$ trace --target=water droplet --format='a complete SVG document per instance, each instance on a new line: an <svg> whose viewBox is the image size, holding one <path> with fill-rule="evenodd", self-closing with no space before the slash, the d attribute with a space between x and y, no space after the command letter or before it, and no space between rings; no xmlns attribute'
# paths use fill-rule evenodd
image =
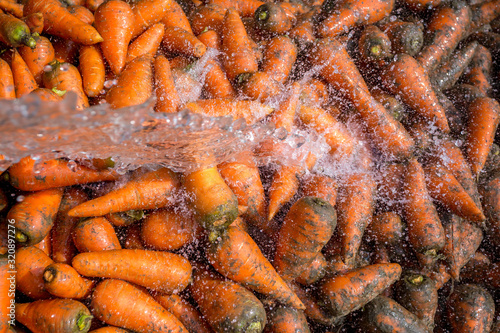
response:
<svg viewBox="0 0 500 333"><path fill-rule="evenodd" d="M25 198L25 197L24 195L20 195L16 197L16 202L23 202Z"/></svg>

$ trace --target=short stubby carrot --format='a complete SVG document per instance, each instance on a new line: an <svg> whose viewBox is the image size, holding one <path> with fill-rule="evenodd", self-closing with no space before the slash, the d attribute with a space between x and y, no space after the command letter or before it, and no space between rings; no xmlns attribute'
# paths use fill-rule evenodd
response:
<svg viewBox="0 0 500 333"><path fill-rule="evenodd" d="M82 46L79 50L79 64L78 68L81 73L83 89L87 97L96 97L102 93L104 88L104 84L106 79L105 74L105 62L100 48L94 44L89 46Z"/></svg>
<svg viewBox="0 0 500 333"><path fill-rule="evenodd" d="M130 43L128 47L127 54L126 62L129 62L137 57L147 53L152 54L150 55L155 56L158 50L164 35L165 30L165 26L161 23L157 23L150 27Z"/></svg>
<svg viewBox="0 0 500 333"><path fill-rule="evenodd" d="M207 258L213 267L220 273L226 277L250 289L258 292L278 301L292 306L299 309L303 309L305 307L292 290L290 289L271 264L264 256L253 239L244 231L237 227L230 226L221 234L220 239L213 240L206 254Z"/></svg>
<svg viewBox="0 0 500 333"><path fill-rule="evenodd" d="M83 219L74 225L72 233L73 243L75 245L79 252L88 252L121 249L120 243L112 224L108 220L103 217L93 217L95 218Z"/></svg>
<svg viewBox="0 0 500 333"><path fill-rule="evenodd" d="M191 280L192 268L188 260L180 255L163 251L136 250L128 249L113 250L81 253L74 257L72 261L72 265L82 276L122 279L153 290L166 293L180 292L185 289Z"/></svg>
<svg viewBox="0 0 500 333"><path fill-rule="evenodd" d="M11 66L14 86L17 99L25 95L38 88L38 84L36 82L34 77L26 63L21 56L17 50L14 50L12 57Z"/></svg>
<svg viewBox="0 0 500 333"><path fill-rule="evenodd" d="M180 105L181 101L176 88L169 61L164 55L158 55L154 61L154 77L155 93L157 97L157 101L155 105L155 112L166 112L170 113L177 112Z"/></svg>
<svg viewBox="0 0 500 333"><path fill-rule="evenodd" d="M42 80L42 76L44 68L47 64L55 59L55 51L53 46L51 42L47 37L43 36L35 36L36 45L33 49L27 46L21 46L17 48L18 51L28 67L34 77L37 84L41 86Z"/></svg>
<svg viewBox="0 0 500 333"><path fill-rule="evenodd" d="M96 286L93 292L90 307L95 317L111 325L142 333L156 332L161 333L187 333L188 331L178 319L164 308L148 293L128 282L115 279L105 279Z"/></svg>
<svg viewBox="0 0 500 333"><path fill-rule="evenodd" d="M43 273L43 277L45 289L54 296L61 298L83 299L90 295L94 286L94 282L92 280L81 277L74 268L67 264L59 263L52 263L46 267Z"/></svg>
<svg viewBox="0 0 500 333"><path fill-rule="evenodd" d="M289 333L293 332L310 333L311 331L307 318L304 312L295 308L279 304L279 305L270 306L266 312L268 317L268 323L266 326L266 332L274 332Z"/></svg>
<svg viewBox="0 0 500 333"><path fill-rule="evenodd" d="M254 14L254 23L257 28L261 33L270 35L274 34L278 34L283 35L290 30L293 26L295 22L295 16L278 4L272 3L265 3L257 8Z"/></svg>
<svg viewBox="0 0 500 333"><path fill-rule="evenodd" d="M49 265L53 263L53 260L45 253L41 250L33 246L30 246L21 248L16 251L16 261L15 265L16 277L16 289L32 299L46 299L51 298L51 294L46 291L44 286L43 275L44 269Z"/></svg>

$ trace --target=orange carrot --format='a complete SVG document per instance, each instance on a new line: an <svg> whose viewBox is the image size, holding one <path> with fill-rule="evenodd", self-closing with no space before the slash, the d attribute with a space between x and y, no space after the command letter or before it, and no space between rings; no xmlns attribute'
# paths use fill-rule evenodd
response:
<svg viewBox="0 0 500 333"><path fill-rule="evenodd" d="M149 27L154 24L160 22L172 6L172 0L138 0L132 5L132 9L135 17L135 22L133 27L132 38L134 38L143 32Z"/></svg>
<svg viewBox="0 0 500 333"><path fill-rule="evenodd" d="M316 296L316 292L311 289L312 288L303 287L293 282L288 283L292 289L302 301L305 307L304 313L308 319L320 324L325 325L330 325L334 323L334 318L328 311L321 303Z"/></svg>
<svg viewBox="0 0 500 333"><path fill-rule="evenodd" d="M0 12L0 41L12 47L17 47L23 44L31 48L34 48L36 44L36 41L31 35L29 28L24 21L10 14L6 13Z"/></svg>
<svg viewBox="0 0 500 333"><path fill-rule="evenodd" d="M367 25L362 31L359 38L358 44L359 60L360 58L359 64L360 70L363 70L363 73L368 73L373 67L378 68L383 66L392 55L392 45L388 36L381 29L374 25Z"/></svg>
<svg viewBox="0 0 500 333"><path fill-rule="evenodd" d="M79 252L90 252L121 249L120 243L113 227L109 221L102 217L93 218L82 220L75 225L72 232L73 238L73 242Z"/></svg>
<svg viewBox="0 0 500 333"><path fill-rule="evenodd" d="M81 275L89 277L114 278L125 280L138 285L157 291L165 293L170 293L179 292L185 289L191 280L192 268L190 262L180 255L164 251L135 250L129 249L118 249L114 250L81 253L74 257L72 261L72 265Z"/></svg>
<svg viewBox="0 0 500 333"><path fill-rule="evenodd" d="M472 173L477 176L484 166L489 152L495 136L496 131L500 121L500 105L495 99L488 97L483 97L473 100L468 108L469 120L467 126L467 136L465 144L465 150Z"/></svg>
<svg viewBox="0 0 500 333"><path fill-rule="evenodd" d="M71 14L72 14L78 18L85 23L92 25L93 24L95 20L93 12L91 11L86 7L82 5L71 5L67 7Z"/></svg>
<svg viewBox="0 0 500 333"><path fill-rule="evenodd" d="M199 100L185 104L184 108L192 112L205 114L205 115L217 117L224 116L232 116L235 120L239 118L244 118L249 125L254 123L260 120L272 112L274 110L269 106L254 100L231 100L220 98L212 99Z"/></svg>
<svg viewBox="0 0 500 333"><path fill-rule="evenodd" d="M103 41L103 39L96 29L92 26L83 22L74 16L57 0L28 0L24 5L23 12L24 16L38 12L42 13L44 17L44 32L85 45L92 45Z"/></svg>
<svg viewBox="0 0 500 333"><path fill-rule="evenodd" d="M402 271L401 265L393 263L386 264L375 264L359 268L342 275L326 278L321 283L319 289L320 294L326 305L333 315L337 317L344 316L368 303L380 294L384 290L399 279Z"/></svg>
<svg viewBox="0 0 500 333"><path fill-rule="evenodd" d="M212 48L218 50L220 50L221 44L220 36L219 35L216 31L212 30L206 30L206 29L198 35L197 36L198 39L208 48Z"/></svg>
<svg viewBox="0 0 500 333"><path fill-rule="evenodd" d="M479 88L482 93L487 96L490 94L492 88L491 83L491 79L492 57L491 52L485 47L479 44L476 49L469 67L464 74L464 82L470 84Z"/></svg>
<svg viewBox="0 0 500 333"><path fill-rule="evenodd" d="M234 161L230 161L222 163L217 166L220 174L226 183L236 196L238 200L237 204L248 207L244 215L250 223L258 227L265 220L266 210L266 203L264 190L260 176L258 167L254 159L253 154L249 151L243 151L236 156Z"/></svg>
<svg viewBox="0 0 500 333"><path fill-rule="evenodd" d="M188 331L178 319L159 304L148 293L125 281L113 279L106 279L97 285L93 292L90 306L96 318L103 321L108 324L143 333L155 332L162 333L187 333Z"/></svg>
<svg viewBox="0 0 500 333"><path fill-rule="evenodd" d="M267 119L274 124L276 128L284 128L287 132L291 132L293 127L295 123L295 117L297 108L299 103L299 99L302 87L300 83L296 82L291 84L286 93L287 93L286 97L280 104L272 113Z"/></svg>
<svg viewBox="0 0 500 333"><path fill-rule="evenodd" d="M8 332L10 325L11 318L15 315L14 314L10 315L10 308L15 308L15 289L16 287L15 276L12 272L15 266L14 252L11 255L3 254L0 255L0 277L4 283L1 284L2 300L0 304L0 332Z"/></svg>
<svg viewBox="0 0 500 333"><path fill-rule="evenodd" d="M59 209L51 231L52 258L56 262L70 264L72 259L77 251L72 239L72 232L74 227L79 220L78 218L71 217L67 216L67 212L73 207L87 200L88 198L86 193L81 189L74 187L67 187L63 195Z"/></svg>
<svg viewBox="0 0 500 333"><path fill-rule="evenodd" d="M171 295L161 295L155 296L155 300L167 310L176 316L188 330L189 332L206 333L211 333L212 331L210 327L199 311L199 310L178 295L173 294Z"/></svg>
<svg viewBox="0 0 500 333"><path fill-rule="evenodd" d="M445 242L445 237L444 230L434 205L431 200L426 187L424 171L421 165L416 158L412 158L409 162L404 177L404 184L403 186L405 199L404 206L404 216L407 222L407 231L410 243L415 251L422 254L428 258L434 258L443 247Z"/></svg>
<svg viewBox="0 0 500 333"><path fill-rule="evenodd" d="M40 249L50 257L51 257L51 250L52 252L51 245L51 238L50 231L41 241L36 244L32 245Z"/></svg>
<svg viewBox="0 0 500 333"><path fill-rule="evenodd" d="M315 24L313 20L315 17L321 10L320 6L314 6L306 13L298 17L296 22L294 26L288 32L288 36L292 38L300 50L304 50L308 47L314 42L315 38L315 30L314 28Z"/></svg>
<svg viewBox="0 0 500 333"><path fill-rule="evenodd" d="M229 8L238 12L239 15L243 17L252 17L257 9L259 7L265 3L259 0L235 0L237 1L229 0L208 0L207 3L210 4L217 4L223 6L221 7Z"/></svg>
<svg viewBox="0 0 500 333"><path fill-rule="evenodd" d="M0 82L0 99L16 99L16 92L13 75L11 68L8 63L4 60L0 58L0 76L2 79Z"/></svg>
<svg viewBox="0 0 500 333"><path fill-rule="evenodd" d="M55 59L55 52L51 42L47 37L41 36L37 36L39 37L34 37L36 44L35 48L31 48L27 46L22 46L18 48L18 51L27 65L34 77L38 85L41 85L42 80L42 76L44 68L47 64Z"/></svg>
<svg viewBox="0 0 500 333"><path fill-rule="evenodd" d="M500 7L498 1L493 0L489 0L472 5L471 8L472 15L471 19L470 32L474 32L484 25L489 23L493 20L500 15Z"/></svg>
<svg viewBox="0 0 500 333"><path fill-rule="evenodd" d="M18 18L22 18L23 16L23 7L24 5L15 1L9 0L0 0L0 10L2 10L13 15Z"/></svg>
<svg viewBox="0 0 500 333"><path fill-rule="evenodd" d="M147 215L142 224L140 233L143 244L147 247L157 250L161 250L172 251L178 249L194 240L200 233L199 226L194 219L191 212L178 211L167 209L160 209L154 211Z"/></svg>
<svg viewBox="0 0 500 333"><path fill-rule="evenodd" d="M26 195L22 201L15 204L8 212L7 218L15 220L16 231L15 238L18 244L25 246L33 245L38 243L47 236L52 227L62 198L63 192L63 188L54 188L30 193Z"/></svg>
<svg viewBox="0 0 500 333"><path fill-rule="evenodd" d="M171 1L170 6L165 12L162 19L161 18L161 23L163 23L165 27L177 27L182 29L192 34L193 33L189 19L183 9L181 5L176 2L178 1Z"/></svg>
<svg viewBox="0 0 500 333"><path fill-rule="evenodd" d="M284 83L290 74L293 66L297 58L297 48L292 39L286 36L279 36L272 38L266 45L265 53L263 54L262 71L270 74L273 79L281 83Z"/></svg>
<svg viewBox="0 0 500 333"><path fill-rule="evenodd" d="M299 276L303 270L309 266L324 246L330 239L337 224L337 218L335 209L328 203L320 198L312 197L302 197L292 205L286 215L277 237L276 249L273 264L282 277L287 280L292 280Z"/></svg>
<svg viewBox="0 0 500 333"><path fill-rule="evenodd" d="M383 212L373 216L372 221L367 227L366 232L367 239L375 241L379 245L394 245L399 243L402 241L403 237L404 224L400 216L394 212Z"/></svg>
<svg viewBox="0 0 500 333"><path fill-rule="evenodd" d="M95 13L95 12L97 9L105 0L85 0L85 6L90 10Z"/></svg>
<svg viewBox="0 0 500 333"><path fill-rule="evenodd" d="M155 107L155 112L169 112L167 113L177 112L180 104L180 100L171 71L170 64L166 57L162 55L158 55L155 59L154 64L154 71L155 92L157 99Z"/></svg>
<svg viewBox="0 0 500 333"><path fill-rule="evenodd" d="M223 25L224 16L226 12L226 8L214 3L210 4L205 4L196 8L190 15L191 27L194 34L197 35L201 34L205 30L213 30L220 34L221 29Z"/></svg>
<svg viewBox="0 0 500 333"><path fill-rule="evenodd" d="M214 274L206 272L201 272L196 274L193 282L190 286L190 291L200 310L203 316L215 332L261 332L266 324L266 315L264 307L257 297L249 290L230 280L225 280Z"/></svg>
<svg viewBox="0 0 500 333"><path fill-rule="evenodd" d="M35 34L35 33L39 35L43 32L43 28L44 24L43 14L39 12L36 12L23 17L22 19L26 24L28 27L31 34Z"/></svg>
<svg viewBox="0 0 500 333"><path fill-rule="evenodd" d="M69 63L63 62L62 63L57 60L52 61L45 68L42 77L42 81L44 86L49 89L56 88L63 91L70 91L75 93L77 97L76 104L76 109L80 110L89 107L89 103L88 98L84 91L82 79L80 72L77 67Z"/></svg>
<svg viewBox="0 0 500 333"><path fill-rule="evenodd" d="M50 89L46 88L41 88L39 87L32 91L27 95L31 96L35 96L39 99L43 101L47 101L56 102L62 100L65 93L65 91L60 91L55 88Z"/></svg>
<svg viewBox="0 0 500 333"><path fill-rule="evenodd" d="M137 57L149 52L154 57L157 52L165 32L165 27L162 23L157 23L150 27L140 35L128 46L126 62L129 62Z"/></svg>
<svg viewBox="0 0 500 333"><path fill-rule="evenodd" d="M38 163L30 157L26 157L21 159L18 163L14 164L8 169L9 181L14 187L24 191L37 191L52 188L102 181L116 180L119 176L115 172L108 170L97 171L92 169L81 166L73 167L66 161L62 160L50 160Z"/></svg>
<svg viewBox="0 0 500 333"><path fill-rule="evenodd" d="M281 91L281 85L277 81L273 79L272 75L266 72L254 72L254 73L242 75L238 78L237 84L242 93L250 99L265 102L278 95Z"/></svg>
<svg viewBox="0 0 500 333"><path fill-rule="evenodd" d="M43 273L44 269L50 264L53 263L52 259L41 250L32 246L19 248L16 252L16 261L15 265L16 277L16 289L32 299L44 299L52 297L44 288Z"/></svg>
<svg viewBox="0 0 500 333"><path fill-rule="evenodd" d="M246 30L238 13L232 9L228 9L225 14L221 34L222 43L221 46L221 50L223 53L223 65L229 80L234 81L241 75L256 72L258 69L258 64L250 43L250 39L247 34Z"/></svg>
<svg viewBox="0 0 500 333"><path fill-rule="evenodd" d="M294 165L281 165L274 173L270 187L268 190L268 195L269 199L268 204L268 213L267 220L271 221L281 208L285 204L290 201L299 189L300 185L299 176L305 171L304 168Z"/></svg>
<svg viewBox="0 0 500 333"><path fill-rule="evenodd" d="M338 185L336 180L326 175L311 173L301 178L301 192L303 196L313 196L318 197L324 200L334 207L335 207L337 198L337 191Z"/></svg>
<svg viewBox="0 0 500 333"><path fill-rule="evenodd" d="M485 181L482 182L479 188L481 195L485 214L487 218L486 225L485 234L490 242L496 246L500 246L500 238L498 237L500 234L500 219L498 214L500 211L500 178L498 172L496 172Z"/></svg>
<svg viewBox="0 0 500 333"><path fill-rule="evenodd" d="M276 333L280 332L283 333L302 332L307 333L311 332L307 319L304 312L295 308L279 304L270 306L266 313L268 317L268 323L265 330L266 333Z"/></svg>
<svg viewBox="0 0 500 333"><path fill-rule="evenodd" d="M318 24L317 33L322 37L334 37L356 26L375 23L388 16L394 7L395 1L372 0L362 3L358 1L348 0L337 2L329 0L324 1L322 15L326 18Z"/></svg>
<svg viewBox="0 0 500 333"><path fill-rule="evenodd" d="M326 273L326 268L328 264L322 252L318 252L315 256L313 260L307 268L303 270L303 272L294 280L304 286L311 285L322 279ZM305 304L305 305L307 309L307 305Z"/></svg>
<svg viewBox="0 0 500 333"><path fill-rule="evenodd" d="M17 50L15 50L12 57L11 65L14 82L16 97L19 98L25 95L38 88L38 86L33 75L25 62Z"/></svg>
<svg viewBox="0 0 500 333"><path fill-rule="evenodd" d="M207 60L207 65L210 69L206 74L204 83L203 88L206 95L208 99L231 99L236 97L236 92L231 83L227 77L225 72L219 63L213 59Z"/></svg>
<svg viewBox="0 0 500 333"><path fill-rule="evenodd" d="M285 10L283 7L276 3L268 2L258 7L254 14L254 21L256 26L259 31L265 34L284 34L292 28L295 22L295 17Z"/></svg>
<svg viewBox="0 0 500 333"><path fill-rule="evenodd" d="M82 303L77 300L56 298L49 300L41 300L29 303L16 303L16 319L22 324L30 329L34 333L65 331L70 332L88 332L90 328L91 322L93 317L87 307Z"/></svg>
<svg viewBox="0 0 500 333"><path fill-rule="evenodd" d="M83 89L87 97L96 97L101 94L104 88L105 78L105 65L103 56L99 47L94 45L82 46L79 51L79 66L78 68L81 74Z"/></svg>
<svg viewBox="0 0 500 333"><path fill-rule="evenodd" d="M131 7L127 2L120 0L111 0L106 2L96 10L94 15L95 19L94 25L101 35L103 39L101 43L101 49L104 57L110 66L114 74L119 74L125 66L127 54L128 45L133 36L134 23L135 17Z"/></svg>
<svg viewBox="0 0 500 333"><path fill-rule="evenodd" d="M382 71L382 81L385 89L402 99L405 104L409 105L418 116L423 118L430 123L435 125L443 132L449 132L449 128L444 109L439 102L435 94L430 81L424 69L414 58L407 54L398 54Z"/></svg>
<svg viewBox="0 0 500 333"><path fill-rule="evenodd" d="M459 5L455 8L444 6L434 12L426 28L426 39L430 40L420 51L415 58L422 66L427 73L431 73L443 60L449 56L458 44L461 39L467 34L469 28L471 17L471 10L469 6L465 5Z"/></svg>
<svg viewBox="0 0 500 333"><path fill-rule="evenodd" d="M181 54L186 56L200 58L206 51L206 46L193 34L181 28L175 27L170 26L165 28L162 44L163 48L167 51L176 54Z"/></svg>
<svg viewBox="0 0 500 333"><path fill-rule="evenodd" d="M124 107L142 104L148 100L153 95L153 74L152 63L153 57L149 54L144 54L127 63L126 65L118 77L116 85L109 89L106 95L106 102L110 104L111 108L116 109Z"/></svg>
<svg viewBox="0 0 500 333"><path fill-rule="evenodd" d="M153 209L166 206L173 202L172 197L173 192L179 188L179 183L175 174L169 168L160 168L160 169L143 173L138 175L122 187L112 191L107 194L86 202L75 207L68 212L68 216L77 216L81 217L96 216L102 216L109 213L122 212L135 209Z"/></svg>
<svg viewBox="0 0 500 333"><path fill-rule="evenodd" d="M90 295L94 286L94 281L81 277L71 265L60 263L52 263L46 267L43 273L44 286L47 291L58 298L62 298L83 299Z"/></svg>

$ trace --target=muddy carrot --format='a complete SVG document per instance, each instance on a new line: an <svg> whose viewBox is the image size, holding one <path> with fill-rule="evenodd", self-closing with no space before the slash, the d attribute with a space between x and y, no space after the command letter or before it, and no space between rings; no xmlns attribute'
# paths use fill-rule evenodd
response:
<svg viewBox="0 0 500 333"><path fill-rule="evenodd" d="M41 85L42 81L42 76L44 68L47 64L55 59L55 52L51 42L47 37L43 36L37 36L33 38L36 40L36 45L33 49L27 46L22 46L18 48L18 51L27 65L34 77L38 85Z"/></svg>
<svg viewBox="0 0 500 333"><path fill-rule="evenodd" d="M61 201L63 192L63 188L54 188L27 194L22 201L15 204L8 212L8 219L15 219L16 233L15 238L18 244L25 246L33 245L39 242L48 235L51 229Z"/></svg>
<svg viewBox="0 0 500 333"><path fill-rule="evenodd" d="M254 21L256 26L259 31L265 34L284 34L292 28L295 22L295 17L285 10L283 7L276 3L265 3L257 8L254 14Z"/></svg>
<svg viewBox="0 0 500 333"><path fill-rule="evenodd" d="M224 16L226 12L226 8L214 3L210 4L205 4L201 6L196 8L190 15L191 28L194 34L197 35L201 34L205 30L213 30L220 34L221 29L223 25Z"/></svg>
<svg viewBox="0 0 500 333"><path fill-rule="evenodd" d="M131 39L134 27L135 17L132 9L129 4L121 0L114 0L106 2L95 11L95 20L94 25L101 35L103 40L100 44L101 49L104 57L110 66L114 74L120 73L125 66L128 46Z"/></svg>
<svg viewBox="0 0 500 333"><path fill-rule="evenodd" d="M288 306L279 304L275 305L269 306L266 312L268 319L268 325L267 323L264 333L276 333L278 332L287 333L297 332L310 333L311 331L304 311Z"/></svg>
<svg viewBox="0 0 500 333"><path fill-rule="evenodd" d="M71 265L60 263L52 263L46 267L43 273L44 286L47 291L58 298L62 298L83 299L90 295L94 286L94 282L92 280L81 277Z"/></svg>
<svg viewBox="0 0 500 333"><path fill-rule="evenodd" d="M187 211L178 211L170 209L159 209L148 214L142 223L140 233L143 244L148 248L159 250L173 251L193 241L200 233L199 226L194 219L191 212Z"/></svg>
<svg viewBox="0 0 500 333"><path fill-rule="evenodd" d="M239 75L252 73L258 71L258 64L251 46L250 41L242 21L239 15L235 10L228 9L225 14L221 31L221 41L222 39L221 50L223 53L223 65L227 75L231 81L235 81Z"/></svg>
<svg viewBox="0 0 500 333"><path fill-rule="evenodd" d="M88 200L87 192L75 187L67 187L63 195L59 209L51 231L52 259L56 262L70 264L72 259L77 252L72 237L73 228L80 219L72 217L66 216L69 209Z"/></svg>
<svg viewBox="0 0 500 333"><path fill-rule="evenodd" d="M170 295L158 295L154 297L157 302L161 305L168 311L175 315L190 332L208 333L212 333L212 330L198 309L197 309L183 298L175 294Z"/></svg>
<svg viewBox="0 0 500 333"><path fill-rule="evenodd" d="M21 45L25 45L33 49L36 45L36 41L31 35L29 28L24 21L10 14L0 12L0 41L12 47L17 47Z"/></svg>
<svg viewBox="0 0 500 333"><path fill-rule="evenodd" d="M149 54L144 54L127 63L126 65L118 77L117 84L107 91L105 101L109 103L111 108L116 109L145 103L153 94L153 74L152 63L153 57Z"/></svg>
<svg viewBox="0 0 500 333"><path fill-rule="evenodd" d="M91 322L93 317L86 306L78 301L70 299L57 298L49 300L40 300L29 303L16 303L16 320L28 328L34 333L65 331L70 332L88 332L90 328Z"/></svg>
<svg viewBox="0 0 500 333"><path fill-rule="evenodd" d="M415 251L421 253L429 258L435 258L439 251L443 248L445 241L445 236L444 229L439 218L436 208L430 198L425 182L425 177L423 169L421 165L416 158L412 158L408 163L404 177L404 184L403 186L405 199L404 206L404 216L407 222L407 230L410 243Z"/></svg>
<svg viewBox="0 0 500 333"><path fill-rule="evenodd" d="M44 24L43 14L39 12L38 12L27 15L21 19L26 23L28 27L31 34L35 34L35 33L39 35L43 32L43 28Z"/></svg>
<svg viewBox="0 0 500 333"><path fill-rule="evenodd" d="M85 45L92 45L103 41L103 39L97 30L92 26L83 22L71 14L68 9L63 6L63 4L56 0L46 0L42 1L38 0L29 0L24 4L23 13L24 15L28 15L32 13L41 12L44 16L44 32Z"/></svg>
<svg viewBox="0 0 500 333"><path fill-rule="evenodd" d="M366 235L367 239L375 241L377 244L381 244L387 245L396 244L402 241L404 226L403 222L401 218L397 213L389 211L376 214L373 216L372 221L368 226L366 230Z"/></svg>
<svg viewBox="0 0 500 333"><path fill-rule="evenodd" d="M391 41L387 35L381 29L374 25L367 25L362 31L359 37L358 48L360 63L360 69L362 69L364 73L369 72L372 67L382 67L392 55L392 48Z"/></svg>
<svg viewBox="0 0 500 333"><path fill-rule="evenodd" d="M116 326L142 333L154 332L165 333L187 333L188 331L178 319L164 308L149 294L130 283L121 280L111 279L105 279L96 286L93 293L90 306L96 318L110 325Z"/></svg>
<svg viewBox="0 0 500 333"><path fill-rule="evenodd" d="M16 99L16 92L13 75L11 68L8 63L4 60L0 58L0 76L2 79L0 83L0 99Z"/></svg>
<svg viewBox="0 0 500 333"><path fill-rule="evenodd" d="M472 85L476 87L486 96L490 94L492 89L491 82L492 56L490 51L485 47L479 44L476 49L470 64L469 68L465 71L464 76L464 82Z"/></svg>
<svg viewBox="0 0 500 333"><path fill-rule="evenodd" d="M43 273L44 269L50 264L53 263L52 259L41 250L32 246L30 246L21 248L16 251L16 261L15 265L16 271L16 289L32 299L46 299L52 296L44 289Z"/></svg>
<svg viewBox="0 0 500 333"><path fill-rule="evenodd" d="M318 252L315 256L313 261L309 265L295 280L297 282L305 286L311 285L322 279L326 273L326 268L328 264L322 252Z"/></svg>
<svg viewBox="0 0 500 333"><path fill-rule="evenodd" d="M114 278L122 279L150 289L165 293L179 292L185 289L191 280L192 268L188 260L180 255L164 251L137 250L127 249L118 249L112 250L80 253L72 259L72 265L81 275L89 277Z"/></svg>
<svg viewBox="0 0 500 333"><path fill-rule="evenodd" d="M464 38L469 29L471 18L471 10L469 6L459 3L455 8L444 6L434 12L428 23L426 30L426 44L415 57L415 58L422 66L427 73L431 73L441 62L451 54L462 38Z"/></svg>
<svg viewBox="0 0 500 333"><path fill-rule="evenodd" d="M418 24L411 22L396 20L385 22L380 25L380 29L388 36L391 42L391 49L395 54L402 53L406 53L414 57L419 52L423 45L424 39L424 35L423 31Z"/></svg>
<svg viewBox="0 0 500 333"><path fill-rule="evenodd" d="M317 299L316 294L311 288L304 287L294 282L290 282L289 285L292 289L302 301L305 307L304 313L306 317L316 323L319 323L323 325L331 325L334 321L334 317L322 306L321 302Z"/></svg>
<svg viewBox="0 0 500 333"><path fill-rule="evenodd" d="M498 1L491 0L489 1L485 1L471 6L472 17L471 19L470 32L474 32L484 25L489 23L493 20L500 15L500 7Z"/></svg>
<svg viewBox="0 0 500 333"><path fill-rule="evenodd" d="M442 131L446 133L449 132L449 128L444 109L435 94L428 76L421 65L414 58L407 54L398 54L381 72L383 85L385 89L402 99L404 103L408 105L422 118L428 122L435 125Z"/></svg>
<svg viewBox="0 0 500 333"><path fill-rule="evenodd" d="M399 264L390 263L388 264L375 264L356 269L345 274L324 279L320 284L319 291L324 303L334 316L338 317L346 315L351 312L356 310L368 303L380 294L384 290L399 279L402 271Z"/></svg>
<svg viewBox="0 0 500 333"><path fill-rule="evenodd" d="M164 35L165 27L162 23L158 23L151 26L134 40L130 44L127 51L127 55L126 62L129 62L137 57L147 53L152 54L150 55L155 56L158 50Z"/></svg>
<svg viewBox="0 0 500 333"><path fill-rule="evenodd" d="M79 50L79 64L78 68L81 74L83 89L87 97L96 97L101 94L104 88L105 78L105 62L101 51L99 47L94 45L82 46Z"/></svg>
<svg viewBox="0 0 500 333"><path fill-rule="evenodd" d="M467 126L467 136L465 144L465 152L473 175L478 175L485 163L489 152L491 148L498 125L500 121L500 105L495 99L487 97L479 98L472 101L468 108L469 120Z"/></svg>
<svg viewBox="0 0 500 333"><path fill-rule="evenodd" d="M380 0L374 0L363 2L348 0L337 2L329 0L325 0L322 7L322 14L325 19L320 22L317 27L317 33L322 37L334 37L345 32L347 30L356 26L376 23L385 17L389 15L393 8L395 2L390 0L386 1Z"/></svg>
<svg viewBox="0 0 500 333"><path fill-rule="evenodd" d="M38 88L38 84L37 84L33 75L25 62L17 50L16 49L13 53L11 64L13 80L14 85L15 89L16 97L19 98L25 95Z"/></svg>
<svg viewBox="0 0 500 333"><path fill-rule="evenodd" d="M500 238L498 237L500 234L500 220L499 216L500 208L500 177L497 171L492 175L478 187L481 194L485 214L487 218L485 233L490 241L497 246L500 245Z"/></svg>
<svg viewBox="0 0 500 333"><path fill-rule="evenodd" d="M200 310L203 316L215 332L230 332L241 333L246 332L253 333L262 331L267 322L265 309L260 301L252 292L238 284L229 280L225 280L214 274L205 272L201 272L196 274L193 282L190 286L190 291Z"/></svg>
<svg viewBox="0 0 500 333"><path fill-rule="evenodd" d="M324 200L334 207L336 206L338 184L336 180L329 176L320 174L312 173L305 176L301 178L301 191L302 195L307 196L314 196L320 198Z"/></svg>
<svg viewBox="0 0 500 333"><path fill-rule="evenodd" d="M102 217L93 218L82 220L75 225L72 232L73 242L79 252L89 252L111 250L116 249L120 249L121 247L120 243L113 227L109 221Z"/></svg>

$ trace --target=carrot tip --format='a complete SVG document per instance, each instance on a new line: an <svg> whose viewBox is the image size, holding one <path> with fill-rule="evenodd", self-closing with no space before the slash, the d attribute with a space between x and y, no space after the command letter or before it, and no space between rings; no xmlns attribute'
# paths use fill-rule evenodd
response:
<svg viewBox="0 0 500 333"><path fill-rule="evenodd" d="M26 243L28 240L28 236L20 231L16 231L15 238L18 243Z"/></svg>
<svg viewBox="0 0 500 333"><path fill-rule="evenodd" d="M262 326L261 322L252 322L247 328L246 332L252 333L255 332L261 332L262 330Z"/></svg>
<svg viewBox="0 0 500 333"><path fill-rule="evenodd" d="M409 282L414 285L420 285L423 281L424 279L422 275L412 275L407 278L408 282Z"/></svg>
<svg viewBox="0 0 500 333"><path fill-rule="evenodd" d="M55 277L55 275L52 269L48 268L43 274L43 279L45 282L49 282L49 283L53 281Z"/></svg>
<svg viewBox="0 0 500 333"><path fill-rule="evenodd" d="M93 316L89 315L82 315L78 318L77 322L77 326L79 331L88 331L89 328L92 320L93 318Z"/></svg>
<svg viewBox="0 0 500 333"><path fill-rule="evenodd" d="M36 40L31 36L27 35L26 38L23 39L23 44L24 44L32 49L34 49L36 46Z"/></svg>

